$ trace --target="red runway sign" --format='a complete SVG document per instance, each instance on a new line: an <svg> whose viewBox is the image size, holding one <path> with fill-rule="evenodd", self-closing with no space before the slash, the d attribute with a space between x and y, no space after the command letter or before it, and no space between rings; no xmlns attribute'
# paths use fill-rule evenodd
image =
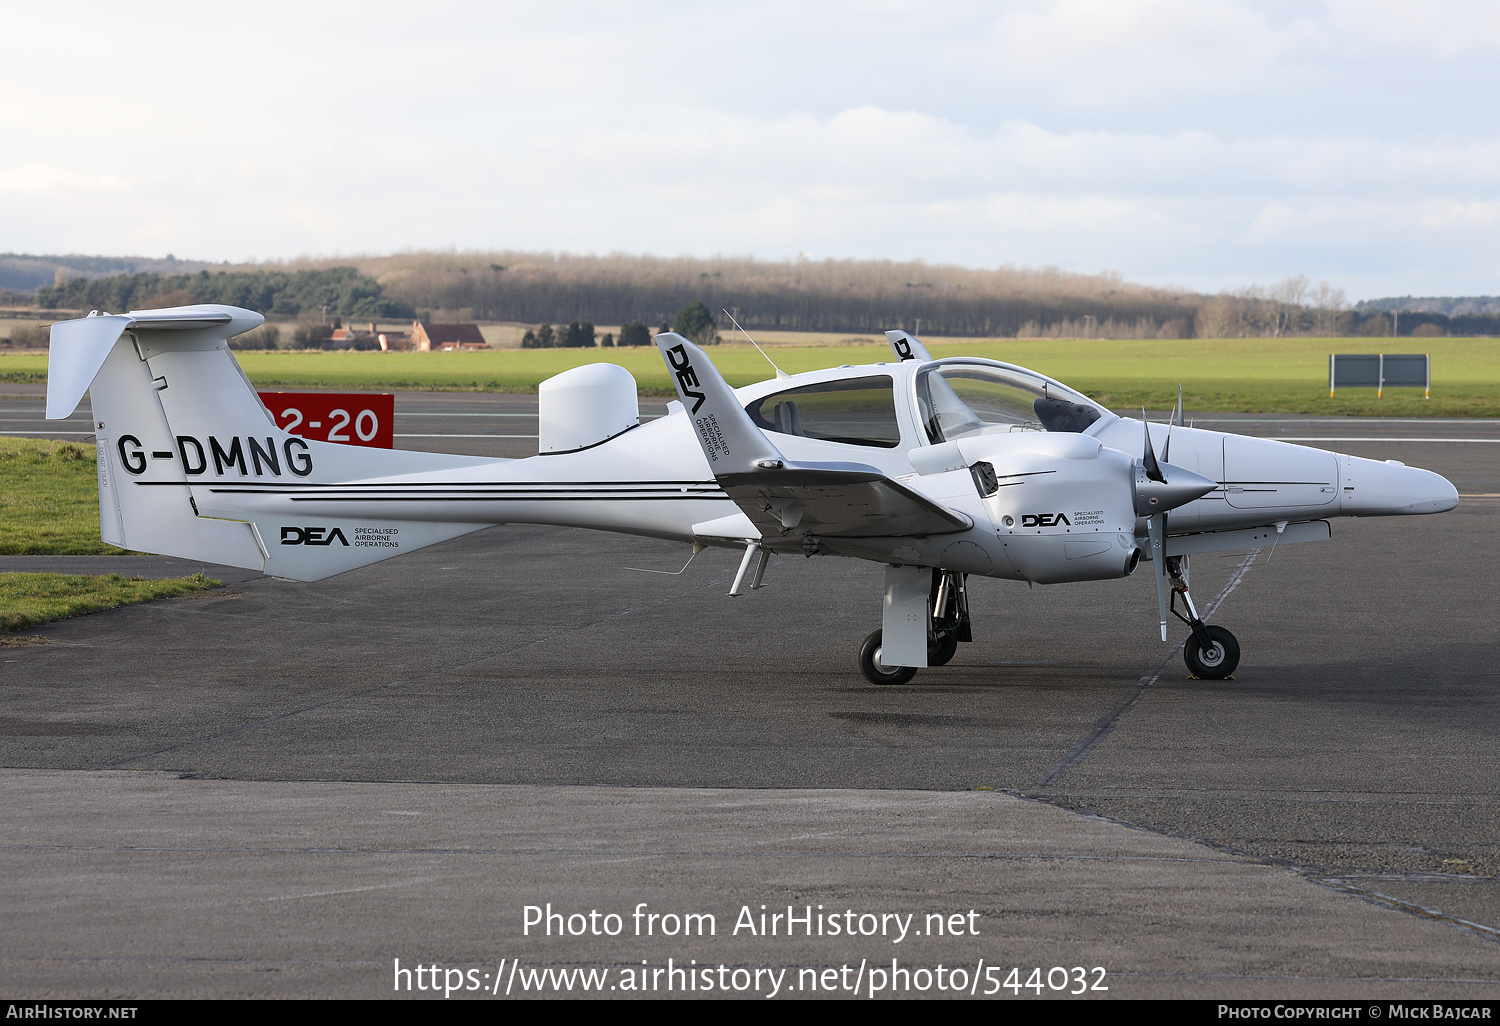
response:
<svg viewBox="0 0 1500 1026"><path fill-rule="evenodd" d="M394 448L394 395L387 393L325 393L259 392L259 396L280 427L289 433L307 439L373 447Z"/></svg>

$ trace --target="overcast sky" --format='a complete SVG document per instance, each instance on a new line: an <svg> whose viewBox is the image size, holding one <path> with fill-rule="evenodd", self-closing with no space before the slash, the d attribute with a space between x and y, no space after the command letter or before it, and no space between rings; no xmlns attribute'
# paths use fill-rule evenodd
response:
<svg viewBox="0 0 1500 1026"><path fill-rule="evenodd" d="M1345 287L1352 299L1394 294L1498 294L1500 282L1500 3L1369 0L1246 3L1235 0L1034 0L1030 2L482 3L443 2L57 3L11 0L0 36L0 251L164 255L220 260L459 247L675 254L889 258L981 266L1046 265L1213 291L1303 274Z"/></svg>

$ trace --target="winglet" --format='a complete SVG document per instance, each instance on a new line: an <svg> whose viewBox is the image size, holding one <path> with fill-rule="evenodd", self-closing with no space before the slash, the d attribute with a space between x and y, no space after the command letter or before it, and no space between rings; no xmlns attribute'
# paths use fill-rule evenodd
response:
<svg viewBox="0 0 1500 1026"><path fill-rule="evenodd" d="M140 331L189 331L211 329L222 331L217 337L227 338L259 326L265 317L252 311L228 306L206 304L135 312L119 315L92 313L85 317L55 322L50 330L46 419L58 420L71 416L121 336L128 328Z"/></svg>
<svg viewBox="0 0 1500 1026"><path fill-rule="evenodd" d="M655 335L655 341L672 375L677 390L715 476L784 467L787 462L781 453L752 421L740 404L734 392L702 349L683 336L672 331Z"/></svg>
<svg viewBox="0 0 1500 1026"><path fill-rule="evenodd" d="M51 326L48 362L46 418L51 420L66 419L74 412L118 340L134 319L121 315L91 315L87 317L56 322Z"/></svg>
<svg viewBox="0 0 1500 1026"><path fill-rule="evenodd" d="M901 330L887 330L885 334L899 362L914 360L922 362L928 362L934 359L917 338Z"/></svg>

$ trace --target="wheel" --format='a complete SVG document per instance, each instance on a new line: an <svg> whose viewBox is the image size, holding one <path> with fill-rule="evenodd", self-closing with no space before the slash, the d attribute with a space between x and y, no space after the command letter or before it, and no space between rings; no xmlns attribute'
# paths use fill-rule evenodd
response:
<svg viewBox="0 0 1500 1026"><path fill-rule="evenodd" d="M937 630L935 640L930 640L928 648L928 660L929 666L939 666L946 665L956 653L958 645L958 634L957 629Z"/></svg>
<svg viewBox="0 0 1500 1026"><path fill-rule="evenodd" d="M1204 627L1212 645L1207 651L1203 650L1195 634L1189 637L1184 647L1184 659L1191 673L1196 677L1204 679L1224 679L1231 675L1237 667L1240 657L1240 650L1236 637L1228 630L1215 624Z"/></svg>
<svg viewBox="0 0 1500 1026"><path fill-rule="evenodd" d="M878 685L897 685L909 682L916 674L916 667L887 667L880 663L882 631L877 629L865 638L860 648L859 657L859 664L861 671L868 680Z"/></svg>

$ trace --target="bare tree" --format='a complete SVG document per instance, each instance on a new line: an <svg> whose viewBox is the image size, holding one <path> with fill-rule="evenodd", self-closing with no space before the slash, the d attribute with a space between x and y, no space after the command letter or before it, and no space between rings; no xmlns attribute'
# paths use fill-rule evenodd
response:
<svg viewBox="0 0 1500 1026"><path fill-rule="evenodd" d="M1312 317L1312 330L1315 335L1329 337L1346 333L1349 325L1348 306L1345 291L1323 280L1311 293Z"/></svg>
<svg viewBox="0 0 1500 1026"><path fill-rule="evenodd" d="M1266 305L1265 318L1272 337L1282 337L1296 332L1301 326L1300 322L1307 303L1310 283L1306 275L1294 275L1264 291L1263 297Z"/></svg>
<svg viewBox="0 0 1500 1026"><path fill-rule="evenodd" d="M1221 293L1199 307L1195 319L1195 332L1198 337L1213 338L1233 337L1240 326L1241 317L1237 298Z"/></svg>

